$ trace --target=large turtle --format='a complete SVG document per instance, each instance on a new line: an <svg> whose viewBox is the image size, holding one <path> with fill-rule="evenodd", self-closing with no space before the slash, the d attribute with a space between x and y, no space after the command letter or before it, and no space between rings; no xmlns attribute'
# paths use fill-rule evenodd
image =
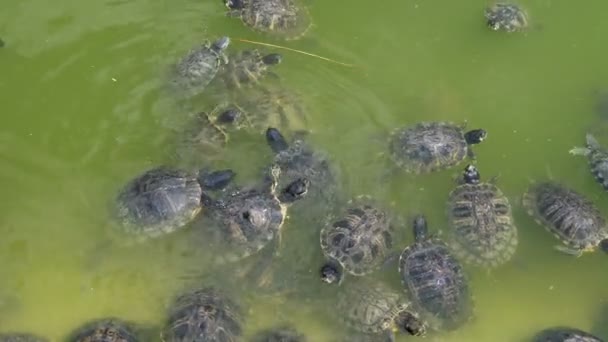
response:
<svg viewBox="0 0 608 342"><path fill-rule="evenodd" d="M186 96L195 95L203 91L216 76L221 65L228 63L228 58L224 52L227 48L230 42L230 38L225 36L218 39L212 43L206 42L201 46L192 50L176 64L174 71L173 83L179 91L185 92Z"/></svg>
<svg viewBox="0 0 608 342"><path fill-rule="evenodd" d="M288 325L279 326L259 332L253 337L252 342L306 342L307 340L306 336L298 331L293 327Z"/></svg>
<svg viewBox="0 0 608 342"><path fill-rule="evenodd" d="M495 184L495 178L488 182L480 182L480 175L476 167L468 165L465 169L459 185L450 193L447 208L447 212L452 238L452 247L457 256L465 262L488 268L496 267L509 261L515 253L518 241L517 234L517 228L515 227L510 204L507 198Z"/></svg>
<svg viewBox="0 0 608 342"><path fill-rule="evenodd" d="M415 218L413 227L415 240L413 244L402 251L399 262L399 271L402 282L413 303L414 307L429 324L434 329L454 330L466 323L472 317L473 309L473 303L467 278L461 265L445 243L438 238L429 236L425 216L420 215Z"/></svg>
<svg viewBox="0 0 608 342"><path fill-rule="evenodd" d="M576 147L568 151L572 154L577 155L583 155L588 157L589 165L591 172L599 184L606 190L608 190L608 151L602 147L592 134L586 134L586 147Z"/></svg>
<svg viewBox="0 0 608 342"><path fill-rule="evenodd" d="M176 231L192 221L202 209L202 197L205 190L213 190L223 188L234 178L235 174L232 170L224 170L209 172L202 170L197 173L170 167L161 166L146 171L127 183L120 192L116 200L116 210L118 219L125 231L139 240L157 237Z"/></svg>
<svg viewBox="0 0 608 342"><path fill-rule="evenodd" d="M341 283L343 276L343 271L355 276L362 276L377 270L389 258L389 252L392 247L394 230L392 226L391 216L369 196L359 196L349 201L345 209L337 217L330 215L320 234L320 240L321 248L328 261L321 269L321 279L327 283Z"/></svg>
<svg viewBox="0 0 608 342"><path fill-rule="evenodd" d="M409 335L422 336L426 334L426 324L421 320L416 312L412 311L409 303L399 294L380 282L363 278L356 282L349 283L338 295L337 313L343 322L354 331L370 335L386 335L386 340L395 341L394 331L400 331Z"/></svg>
<svg viewBox="0 0 608 342"><path fill-rule="evenodd" d="M239 340L242 334L243 315L241 306L215 287L205 287L183 293L176 298L168 310L168 316L161 337L164 342L231 342Z"/></svg>
<svg viewBox="0 0 608 342"><path fill-rule="evenodd" d="M538 224L542 226L564 243L554 247L558 250L568 254L579 256L584 252L594 251L599 246L604 252L608 253L608 231L605 220L595 205L581 194L570 188L553 181L546 181L530 185L523 197L523 204L529 215L533 217Z"/></svg>
<svg viewBox="0 0 608 342"><path fill-rule="evenodd" d="M548 328L541 331L534 336L533 342L603 342L602 339L587 332L583 331L579 329L567 327L551 327L553 328Z"/></svg>
<svg viewBox="0 0 608 342"><path fill-rule="evenodd" d="M244 85L249 84L259 84L260 80L269 75L277 76L268 69L278 64L282 61L282 55L277 53L263 54L257 49L250 50L240 50L228 56L229 63L222 65L219 71L218 76L228 88L240 88Z"/></svg>
<svg viewBox="0 0 608 342"><path fill-rule="evenodd" d="M110 317L91 321L78 328L68 339L68 342L137 342L144 340L139 336L134 324L114 317Z"/></svg>
<svg viewBox="0 0 608 342"><path fill-rule="evenodd" d="M48 339L40 337L36 335L25 333L9 333L5 334L0 334L0 342L48 342Z"/></svg>
<svg viewBox="0 0 608 342"><path fill-rule="evenodd" d="M485 8L484 14L487 26L494 31L502 30L509 32L522 31L528 27L528 18L527 14L519 5L511 3L497 3Z"/></svg>
<svg viewBox="0 0 608 342"><path fill-rule="evenodd" d="M295 0L224 0L225 4L229 9L228 15L232 17L237 17L241 19L244 24L257 31L269 33L288 40L298 39L305 35L312 25L308 10Z"/></svg>
<svg viewBox="0 0 608 342"><path fill-rule="evenodd" d="M470 145L482 142L487 137L487 132L482 129L476 129L465 132L465 124L458 126L449 122L421 122L414 125L396 129L391 135L389 146L390 157L396 165L408 172L415 173L426 173L449 168L458 164L467 157L475 158Z"/></svg>

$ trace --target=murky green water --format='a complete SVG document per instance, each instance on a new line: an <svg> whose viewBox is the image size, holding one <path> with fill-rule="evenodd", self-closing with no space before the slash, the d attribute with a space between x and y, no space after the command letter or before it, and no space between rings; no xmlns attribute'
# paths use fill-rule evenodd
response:
<svg viewBox="0 0 608 342"><path fill-rule="evenodd" d="M530 180L551 177L587 194L607 216L608 197L589 175L585 159L569 156L568 149L583 142L585 131L596 122L594 91L608 84L605 62L608 6L601 0L588 0L583 4L545 0L520 2L528 9L535 28L525 34L501 34L485 29L483 19L484 1L453 2L445 1L334 2L308 1L315 25L306 38L285 44L248 31L238 20L226 18L221 1L77 1L5 0L0 13L0 35L7 44L0 51L0 100L3 120L0 129L0 183L3 198L0 213L0 331L30 331L58 340L86 320L112 315L150 325L161 324L167 303L184 284L183 274L191 266L181 265L180 235L127 250L116 247L98 262L93 252L110 229L108 207L121 185L135 174L167 160L169 140L183 117L163 91L162 82L167 66L205 38L221 35L278 43L358 65L351 69L287 51L278 71L286 85L302 93L310 112L314 144L327 151L342 171L343 180L351 193L366 193L395 204L398 213L406 217L420 211L427 213L433 231L445 226L444 205L457 169L416 178L399 174L380 182L385 165L383 135L395 126L423 120L465 120L490 132L487 141L475 148L482 177L500 174L500 186L512 202L521 241L515 261L489 274L475 269L468 269L476 299L476 319L458 331L433 338L448 341L519 341L545 326L568 325L597 332L601 305L607 301L606 255L597 253L577 259L558 254L551 248L557 242L523 212L519 199ZM287 321L306 333L312 341L330 341L343 331L325 307L302 296L295 299L257 297L249 306L246 334ZM313 279L322 260L315 234L293 221L285 226L283 263L295 262L297 252L289 253L290 243L308 251L310 261L295 268L308 280ZM260 165L271 158L262 138L248 141L244 152L227 157L223 162L229 166ZM320 298L330 298L336 290L320 287L314 290ZM376 274L400 289L395 273ZM408 227L402 227L402 247L413 240ZM235 41L232 48L251 47Z"/></svg>

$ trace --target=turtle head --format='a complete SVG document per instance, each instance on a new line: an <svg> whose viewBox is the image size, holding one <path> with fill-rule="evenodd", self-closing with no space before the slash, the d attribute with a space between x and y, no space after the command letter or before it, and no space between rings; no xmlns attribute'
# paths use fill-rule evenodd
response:
<svg viewBox="0 0 608 342"><path fill-rule="evenodd" d="M404 333L414 336L424 336L426 333L426 326L424 322L416 315L406 310L404 310L398 314L395 318L395 323L399 330Z"/></svg>
<svg viewBox="0 0 608 342"><path fill-rule="evenodd" d="M262 62L266 65L276 65L282 62L282 55L277 53L273 53L267 55L262 58Z"/></svg>
<svg viewBox="0 0 608 342"><path fill-rule="evenodd" d="M227 36L223 36L217 40L212 44L212 48L217 51L222 51L226 49L229 46L230 42L230 38Z"/></svg>
<svg viewBox="0 0 608 342"><path fill-rule="evenodd" d="M286 150L289 146L283 135L282 135L278 129L270 127L266 132L266 138L267 142L272 150L276 153Z"/></svg>
<svg viewBox="0 0 608 342"><path fill-rule="evenodd" d="M307 193L310 186L310 181L305 178L300 178L290 183L287 187L285 187L282 191L278 199L283 203L291 203L303 198Z"/></svg>
<svg viewBox="0 0 608 342"><path fill-rule="evenodd" d="M231 108L224 111L220 114L218 115L217 120L218 123L227 124L232 124L238 121L241 116L241 112L239 110L234 108Z"/></svg>
<svg viewBox="0 0 608 342"><path fill-rule="evenodd" d="M416 241L424 240L427 237L428 231L426 219L424 215L419 215L415 217L413 224L414 237Z"/></svg>
<svg viewBox="0 0 608 342"><path fill-rule="evenodd" d="M199 171L198 181L204 190L219 190L224 188L235 178L236 174L232 169L228 169L209 172L203 170Z"/></svg>
<svg viewBox="0 0 608 342"><path fill-rule="evenodd" d="M481 129L477 129L466 132L464 136L467 143L470 144L478 144L483 141L484 141L487 136L487 132L485 130Z"/></svg>
<svg viewBox="0 0 608 342"><path fill-rule="evenodd" d="M227 8L234 10L236 10L243 9L245 6L245 0L224 0L224 2Z"/></svg>
<svg viewBox="0 0 608 342"><path fill-rule="evenodd" d="M463 178L466 184L475 184L479 183L480 179L480 174L475 166L474 166L470 164L465 167L463 174Z"/></svg>
<svg viewBox="0 0 608 342"><path fill-rule="evenodd" d="M327 262L320 270L320 275L322 281L328 284L339 284L342 282L343 276L342 268L338 265L332 262Z"/></svg>
<svg viewBox="0 0 608 342"><path fill-rule="evenodd" d="M602 240L599 245L601 250L605 252L606 253L608 253L608 238Z"/></svg>

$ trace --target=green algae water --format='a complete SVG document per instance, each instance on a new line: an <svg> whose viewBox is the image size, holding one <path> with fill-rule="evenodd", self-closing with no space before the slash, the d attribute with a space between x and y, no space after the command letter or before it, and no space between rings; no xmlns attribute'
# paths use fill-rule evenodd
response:
<svg viewBox="0 0 608 342"><path fill-rule="evenodd" d="M598 91L608 86L608 71L605 66L608 3L598 0L579 3L544 0L522 0L533 27L526 33L502 34L484 27L484 1L436 1L340 2L306 1L315 25L302 40L282 42L248 30L239 20L226 17L222 1L78 1L4 0L0 14L0 36L6 45L0 49L0 99L2 118L0 129L0 233L0 331L28 331L59 341L85 321L112 315L153 327L163 324L166 307L185 282L189 268L180 250L186 238L181 234L131 248L115 246L97 253L111 226L110 204L123 183L148 168L167 162L172 139L185 116L162 88L167 67L203 40L225 35L233 38L231 49L254 47L235 38L280 44L356 65L351 68L283 50L284 60L276 69L285 85L301 93L309 112L312 144L327 153L340 170L341 180L350 194L369 194L392 206L394 211L406 218L420 212L427 214L432 232L446 229L445 203L455 176L464 166L429 175L413 176L387 171L386 135L395 127L423 120L449 120L488 130L488 140L474 148L483 180L498 174L498 184L511 201L519 234L518 252L511 262L491 272L467 267L476 304L475 319L457 331L429 337L436 341L524 341L537 331L550 326L568 325L606 336L607 313L601 310L608 300L607 256L599 252L575 258L557 253L552 247L559 242L527 216L519 200L531 180L553 178L585 194L608 216L608 196L592 178L585 159L567 154L571 148L583 144L586 131L597 128L599 141L608 144L596 107ZM325 304L339 289L314 285L323 258L318 243L318 227L298 223L301 212L285 224L280 263L298 270L301 284L310 284L312 290L298 296L249 296L246 307L245 336L282 323L290 323L314 341L335 341L345 331ZM271 159L262 136L245 139L235 152L220 162L246 173ZM396 270L391 269L373 274L401 291ZM399 248L414 241L409 225L398 226ZM217 272L231 273L230 265Z"/></svg>

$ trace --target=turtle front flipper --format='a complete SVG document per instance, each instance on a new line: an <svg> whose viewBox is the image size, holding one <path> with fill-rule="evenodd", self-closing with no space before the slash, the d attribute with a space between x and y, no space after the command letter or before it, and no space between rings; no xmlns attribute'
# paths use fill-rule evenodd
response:
<svg viewBox="0 0 608 342"><path fill-rule="evenodd" d="M570 248L562 245L555 245L554 248L555 249L560 252L577 257L580 257L583 253L583 251L579 249Z"/></svg>

